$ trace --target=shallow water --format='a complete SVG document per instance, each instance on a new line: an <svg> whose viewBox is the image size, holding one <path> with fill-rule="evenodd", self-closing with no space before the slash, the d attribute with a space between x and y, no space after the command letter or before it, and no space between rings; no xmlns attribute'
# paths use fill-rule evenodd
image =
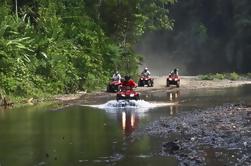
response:
<svg viewBox="0 0 251 166"><path fill-rule="evenodd" d="M0 111L0 166L19 165L89 165L93 166L116 165L126 166L127 165L172 165L177 165L178 161L173 157L159 156L161 147L161 139L154 138L147 135L139 138L132 135L143 129L148 124L163 117L174 116L177 112L190 111L221 105L225 103L235 103L244 102L251 105L251 86L242 86L244 87L209 90L195 90L178 92L172 94L165 92L156 92L147 94L142 96L143 101L140 106L150 106L146 108L136 108L132 107L128 108L110 109L103 105L108 101L113 100L113 98L97 98L95 107L83 106L71 106L66 108L60 109L52 105L25 106L11 110ZM206 160L208 165L212 165L223 164L219 161L215 161L214 156L210 155L210 148ZM82 104L85 105L93 105L93 100L90 104L86 102Z"/></svg>

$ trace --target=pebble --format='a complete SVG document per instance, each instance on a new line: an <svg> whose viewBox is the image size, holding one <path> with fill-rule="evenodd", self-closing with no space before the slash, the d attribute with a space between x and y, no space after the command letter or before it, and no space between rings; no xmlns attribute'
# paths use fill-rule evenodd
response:
<svg viewBox="0 0 251 166"><path fill-rule="evenodd" d="M191 141L195 141L195 137L191 137Z"/></svg>
<svg viewBox="0 0 251 166"><path fill-rule="evenodd" d="M244 147L248 146L247 145L247 142L243 142Z"/></svg>

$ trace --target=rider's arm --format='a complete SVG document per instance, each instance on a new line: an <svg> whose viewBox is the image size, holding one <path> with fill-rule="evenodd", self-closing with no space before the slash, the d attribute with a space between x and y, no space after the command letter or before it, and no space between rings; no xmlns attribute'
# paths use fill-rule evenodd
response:
<svg viewBox="0 0 251 166"><path fill-rule="evenodd" d="M130 82L130 86L134 88L138 86L137 85L132 79Z"/></svg>

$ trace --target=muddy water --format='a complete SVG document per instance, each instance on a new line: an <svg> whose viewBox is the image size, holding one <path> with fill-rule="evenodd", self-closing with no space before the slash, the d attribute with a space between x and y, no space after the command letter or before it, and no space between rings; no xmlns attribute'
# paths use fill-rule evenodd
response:
<svg viewBox="0 0 251 166"><path fill-rule="evenodd" d="M137 138L137 132L141 131L150 123L163 117L175 116L179 112L191 111L221 105L225 103L232 103L245 102L251 105L251 86L245 86L237 88L233 88L209 90L194 90L170 93L164 92L156 92L143 95L143 99L155 103L165 103L169 102L176 103L175 105L152 108L144 112L138 112L137 109L120 109L116 111L106 111L102 109L83 106L73 106L57 110L57 106L50 105L26 106L7 111L0 111L0 166L19 165L87 165L94 166L117 165L125 166L130 165L145 166L160 165L178 165L179 163L174 157L161 156L160 153L162 140L146 135ZM210 155L210 148L206 161L208 165L223 164L214 160L214 156ZM94 102L97 104L101 104L113 98L101 98Z"/></svg>

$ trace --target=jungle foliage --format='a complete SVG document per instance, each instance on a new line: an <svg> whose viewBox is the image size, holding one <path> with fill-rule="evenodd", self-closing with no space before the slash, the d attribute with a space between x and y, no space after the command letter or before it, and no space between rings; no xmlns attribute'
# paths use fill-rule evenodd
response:
<svg viewBox="0 0 251 166"><path fill-rule="evenodd" d="M181 54L189 55L190 59L195 59L190 61L189 68L192 73L205 72L231 72L246 73L251 71L250 64L251 58L250 54L251 50L251 1L247 0L181 0L172 7L172 17L176 20L175 31L171 38L174 45L179 43L179 45L175 48L181 52L185 51Z"/></svg>
<svg viewBox="0 0 251 166"><path fill-rule="evenodd" d="M26 97L31 96L35 97L47 94L72 93L78 90L92 90L102 87L108 80L114 70L119 69L122 74L136 74L141 57L133 52L133 45L146 31L160 29L171 29L173 25L173 21L168 18L168 6L176 1L174 0L159 0L155 1L147 0L106 0L40 0L3 0L0 4L0 90L6 95Z"/></svg>

